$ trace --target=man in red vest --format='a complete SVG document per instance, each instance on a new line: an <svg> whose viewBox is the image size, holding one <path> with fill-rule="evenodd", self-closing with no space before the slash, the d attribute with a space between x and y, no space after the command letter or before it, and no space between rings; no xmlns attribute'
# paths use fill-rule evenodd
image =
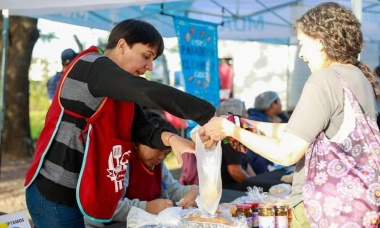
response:
<svg viewBox="0 0 380 228"><path fill-rule="evenodd" d="M142 106L165 110L179 117L193 120L202 126L215 115L215 108L208 102L169 86L148 80L140 76L153 69L153 60L162 55L164 48L163 38L151 24L136 19L127 19L116 25L111 31L105 51L93 46L82 52L71 62L63 74L46 117L45 124L37 142L33 161L26 175L25 185L27 206L36 227L84 227L84 217L96 222L110 222L118 204L124 193L123 179L128 168L128 161L133 150L132 138L137 139L140 143L159 150L171 148L180 164L182 163L181 153L194 151L194 143L163 128L153 126L146 118Z"/></svg>

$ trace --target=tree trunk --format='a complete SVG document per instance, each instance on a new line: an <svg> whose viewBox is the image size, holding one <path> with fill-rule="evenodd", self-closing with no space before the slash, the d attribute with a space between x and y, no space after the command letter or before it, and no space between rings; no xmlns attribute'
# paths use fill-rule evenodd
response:
<svg viewBox="0 0 380 228"><path fill-rule="evenodd" d="M11 16L9 20L8 60L4 86L5 90L5 103L4 124L2 146L2 153L15 157L22 157L31 156L34 150L30 130L29 107L29 81L28 77L33 48L39 36L39 32L37 28L37 19L24 17ZM2 29L2 18L0 26Z"/></svg>

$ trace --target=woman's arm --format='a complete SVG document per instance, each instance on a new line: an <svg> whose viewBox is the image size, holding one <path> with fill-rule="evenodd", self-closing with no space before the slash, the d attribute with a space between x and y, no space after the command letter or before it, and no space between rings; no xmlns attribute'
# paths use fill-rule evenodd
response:
<svg viewBox="0 0 380 228"><path fill-rule="evenodd" d="M207 135L214 140L221 140L226 137L229 136L234 138L246 146L253 151L267 159L275 163L287 166L293 165L303 157L308 147L309 143L298 137L289 133L282 133L282 136L278 134L272 134L280 137L272 137L264 135L259 135L243 129L224 118L218 117L214 117L197 132L201 135ZM281 130L275 130L271 132L281 132Z"/></svg>
<svg viewBox="0 0 380 228"><path fill-rule="evenodd" d="M281 138L284 133L284 130L286 126L286 123L273 123L256 121L248 119L243 119L246 121L250 124L256 127L260 132L262 134L270 137Z"/></svg>

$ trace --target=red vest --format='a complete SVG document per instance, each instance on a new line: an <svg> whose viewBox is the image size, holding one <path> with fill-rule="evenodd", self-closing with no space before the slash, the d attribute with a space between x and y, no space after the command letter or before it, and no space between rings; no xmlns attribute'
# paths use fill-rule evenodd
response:
<svg viewBox="0 0 380 228"><path fill-rule="evenodd" d="M86 127L82 133L87 135L86 140L86 146L82 166L77 185L76 192L77 200L79 208L86 218L96 222L107 222L112 220L112 217L119 201L125 193L123 183L128 163L129 157L133 148L131 141L131 132L134 115L134 103L118 101L110 98L105 98L99 108L90 118L86 119L87 123ZM98 49L94 45L77 56L75 60L70 64L67 71L63 74L59 88L47 113L45 125L37 142L34 160L26 175L25 187L28 187L37 176L42 165L50 144L54 137L60 124L63 112L78 118L85 118L77 114L63 108L59 99L62 86L67 75L71 70L72 66L83 56L89 53L97 53Z"/></svg>
<svg viewBox="0 0 380 228"><path fill-rule="evenodd" d="M161 193L162 171L162 165L155 166L152 171L149 171L144 165L140 159L138 159L134 152L130 159L129 172L129 182L126 193L125 197L129 199L138 199L144 201L150 201L159 198Z"/></svg>

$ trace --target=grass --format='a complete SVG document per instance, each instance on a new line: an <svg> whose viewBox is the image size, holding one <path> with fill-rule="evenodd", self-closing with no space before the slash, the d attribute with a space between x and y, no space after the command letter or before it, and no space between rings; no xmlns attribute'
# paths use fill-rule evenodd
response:
<svg viewBox="0 0 380 228"><path fill-rule="evenodd" d="M31 136L34 142L35 141L36 141L39 136L44 124L45 120L46 111L30 111L30 118ZM171 170L179 168L177 160L172 152L165 158L164 162L168 169Z"/></svg>

